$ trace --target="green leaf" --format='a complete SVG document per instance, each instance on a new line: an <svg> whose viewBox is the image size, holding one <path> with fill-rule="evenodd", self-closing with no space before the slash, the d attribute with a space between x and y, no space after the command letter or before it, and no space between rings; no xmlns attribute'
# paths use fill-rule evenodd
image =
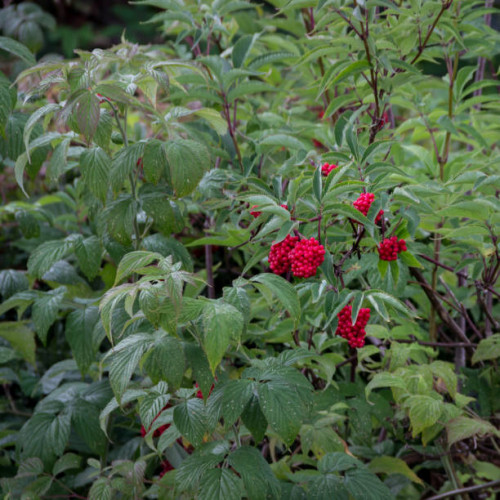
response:
<svg viewBox="0 0 500 500"><path fill-rule="evenodd" d="M80 163L83 181L86 186L94 196L104 202L109 188L109 172L111 164L111 160L104 150L98 147L99 148L86 149L82 154L80 158Z"/></svg>
<svg viewBox="0 0 500 500"><path fill-rule="evenodd" d="M248 67L249 69L256 70L262 67L262 66L286 59L294 59L298 56L292 52L278 51L272 52L267 52L256 57L249 62Z"/></svg>
<svg viewBox="0 0 500 500"><path fill-rule="evenodd" d="M33 130L38 121L42 118L60 109L60 105L56 103L50 103L39 108L32 114L27 121L23 133L23 140L27 154L28 162L32 161L31 160L30 155L30 137Z"/></svg>
<svg viewBox="0 0 500 500"><path fill-rule="evenodd" d="M48 331L51 325L56 321L63 298L66 291L66 287L60 287L55 290L47 291L42 297L35 300L32 311L32 318L35 325L35 329L39 337L45 346L46 343Z"/></svg>
<svg viewBox="0 0 500 500"><path fill-rule="evenodd" d="M164 335L155 341L152 348L147 354L142 367L155 383L161 380L165 380L173 387L179 387L181 383L184 374L186 361L182 345L177 338Z"/></svg>
<svg viewBox="0 0 500 500"><path fill-rule="evenodd" d="M44 472L44 466L42 461L37 457L32 457L24 460L20 463L15 477L17 478L37 476Z"/></svg>
<svg viewBox="0 0 500 500"><path fill-rule="evenodd" d="M28 328L24 322L16 321L18 322L0 322L0 336L9 342L14 349L27 361L33 365L35 364L35 354L36 346L33 331Z"/></svg>
<svg viewBox="0 0 500 500"><path fill-rule="evenodd" d="M92 485L89 491L88 495L88 500L112 500L113 496L113 489L108 478L104 477L99 477Z"/></svg>
<svg viewBox="0 0 500 500"><path fill-rule="evenodd" d="M151 335L144 333L139 333L130 336L121 341L114 349L109 367L109 377L111 386L117 399L120 400L144 352L150 347L152 340Z"/></svg>
<svg viewBox="0 0 500 500"><path fill-rule="evenodd" d="M403 262L408 266L411 267L419 268L423 268L422 264L421 264L413 254L408 251L403 251L398 254L398 256L401 260Z"/></svg>
<svg viewBox="0 0 500 500"><path fill-rule="evenodd" d="M260 407L259 400L254 394L241 414L241 418L245 426L251 433L257 443L260 443L264 437L267 430L268 424L267 420Z"/></svg>
<svg viewBox="0 0 500 500"><path fill-rule="evenodd" d="M304 413L303 405L294 387L290 386L286 380L279 379L266 382L268 383L259 384L258 389L259 400L261 409L267 420L272 430L288 445L292 443L300 430Z"/></svg>
<svg viewBox="0 0 500 500"><path fill-rule="evenodd" d="M221 302L213 302L207 304L204 309L202 318L203 322L204 336L203 344L213 374L219 364L231 342L236 341L238 342L243 329L244 320L242 314L232 305Z"/></svg>
<svg viewBox="0 0 500 500"><path fill-rule="evenodd" d="M472 357L472 363L474 364L480 362L480 361L496 359L500 356L500 334L495 334L491 336L480 341Z"/></svg>
<svg viewBox="0 0 500 500"><path fill-rule="evenodd" d="M443 411L443 404L441 400L429 396L421 395L410 396L405 402L405 404L409 409L409 416L412 428L413 436L415 436L424 429L433 425L437 422Z"/></svg>
<svg viewBox="0 0 500 500"><path fill-rule="evenodd" d="M73 453L66 453L56 461L52 470L53 475L56 476L61 473L73 469L79 469L82 459L81 457Z"/></svg>
<svg viewBox="0 0 500 500"><path fill-rule="evenodd" d="M333 474L326 474L312 480L309 486L307 498L311 500L328 500L332 499L339 500L349 500L349 495L344 485L342 478Z"/></svg>
<svg viewBox="0 0 500 500"><path fill-rule="evenodd" d="M423 485L423 481L411 470L404 460L395 457L387 456L382 456L380 457L375 457L370 463L368 467L371 472L377 474L381 473L388 474L399 474L404 476L416 483Z"/></svg>
<svg viewBox="0 0 500 500"><path fill-rule="evenodd" d="M99 239L95 236L91 236L87 238L79 238L75 240L75 245L74 249L78 264L82 272L89 280L93 280L99 273L101 262L101 257L102 251Z"/></svg>
<svg viewBox="0 0 500 500"><path fill-rule="evenodd" d="M362 466L362 462L349 455L345 453L339 452L327 453L319 462L318 465L318 469L321 473L326 474L336 472L340 472L355 468Z"/></svg>
<svg viewBox="0 0 500 500"><path fill-rule="evenodd" d="M207 425L204 401L198 398L194 398L183 402L175 406L173 414L174 423L177 428L186 439L195 446L199 446L203 439Z"/></svg>
<svg viewBox="0 0 500 500"><path fill-rule="evenodd" d="M31 52L26 46L12 38L8 37L0 36L0 49L8 52L18 57L30 66L34 65L37 61Z"/></svg>
<svg viewBox="0 0 500 500"><path fill-rule="evenodd" d="M322 194L322 173L321 168L316 168L316 169L313 176L313 192L315 197L319 204L320 202L321 204Z"/></svg>
<svg viewBox="0 0 500 500"><path fill-rule="evenodd" d="M136 214L137 205L135 200L129 195L120 195L117 200L112 202L107 206L102 215L107 224L107 228L112 238L124 245L128 245L132 242L133 224Z"/></svg>
<svg viewBox="0 0 500 500"><path fill-rule="evenodd" d="M143 157L145 146L145 142L138 142L131 145L123 147L115 154L112 160L110 171L110 183L114 192L118 193L126 181L139 169L140 161Z"/></svg>
<svg viewBox="0 0 500 500"><path fill-rule="evenodd" d="M86 139L89 144L96 132L100 117L100 105L99 100L93 91L89 91L84 93L78 98L74 112L79 131Z"/></svg>
<svg viewBox="0 0 500 500"><path fill-rule="evenodd" d="M69 437L71 413L65 410L63 404L59 402L59 413L46 413L42 412L34 414L24 425L20 432L20 443L22 447L22 457L39 457L46 464L50 463L56 456L62 455Z"/></svg>
<svg viewBox="0 0 500 500"><path fill-rule="evenodd" d="M167 158L172 186L177 197L182 197L191 193L196 187L206 171L210 169L210 158L207 149L201 144L191 140L186 140L180 139L167 142L164 147Z"/></svg>
<svg viewBox="0 0 500 500"><path fill-rule="evenodd" d="M74 406L74 410L72 413L72 423L75 431L93 452L102 456L106 451L106 436L99 426L99 417L100 411L98 407L90 402L81 398L78 398Z"/></svg>
<svg viewBox="0 0 500 500"><path fill-rule="evenodd" d="M258 33L253 35L245 35L240 38L234 45L232 51L232 58L233 66L236 68L243 66L246 59L254 43L258 36Z"/></svg>
<svg viewBox="0 0 500 500"><path fill-rule="evenodd" d="M239 380L232 380L225 384L222 402L222 414L224 418L225 425L229 427L233 425L240 416L243 411L252 397L253 393L254 385L250 380L241 379Z"/></svg>
<svg viewBox="0 0 500 500"><path fill-rule="evenodd" d="M293 318L296 319L300 318L301 311L297 293L294 287L286 280L280 276L269 273L264 273L255 276L249 280L253 283L257 282L262 285L267 289L280 301L284 308L288 310Z"/></svg>
<svg viewBox="0 0 500 500"><path fill-rule="evenodd" d="M406 383L403 377L386 372L382 372L376 374L368 384L365 389L365 395L367 400L369 400L369 396L373 389L384 387L393 387L402 389L406 390Z"/></svg>
<svg viewBox="0 0 500 500"><path fill-rule="evenodd" d="M486 421L478 418L471 418L464 416L459 416L446 423L446 427L448 444L449 448L456 442L467 439L473 436L481 437L485 435L492 434L500 438L500 433L493 425Z"/></svg>
<svg viewBox="0 0 500 500"><path fill-rule="evenodd" d="M92 363L95 359L95 351L94 346L93 331L99 319L99 312L97 306L92 306L75 310L68 315L66 320L65 335L70 346L75 360L82 374L85 374Z"/></svg>
<svg viewBox="0 0 500 500"><path fill-rule="evenodd" d="M374 474L363 467L360 467L346 472L344 479L344 485L355 500L391 500L395 498L394 496L384 483Z"/></svg>
<svg viewBox="0 0 500 500"><path fill-rule="evenodd" d="M140 399L139 406L139 414L143 425L145 429L149 429L154 420L162 411L167 404L170 398L169 394L162 394L156 391L152 391L144 397Z"/></svg>
<svg viewBox="0 0 500 500"><path fill-rule="evenodd" d="M71 240L66 239L62 240L54 240L48 241L35 248L28 259L28 273L35 278L42 278L45 273L58 261L66 257L71 250L73 244Z"/></svg>
<svg viewBox="0 0 500 500"><path fill-rule="evenodd" d="M247 496L249 500L259 500L263 498L275 497L278 493L280 488L279 484L269 465L262 456L258 449L247 446L241 446L228 456L228 462L238 473L242 478L246 491Z"/></svg>
<svg viewBox="0 0 500 500"><path fill-rule="evenodd" d="M229 469L216 468L207 471L203 474L199 491L197 497L200 500L239 500L241 497L241 490L240 479Z"/></svg>
<svg viewBox="0 0 500 500"><path fill-rule="evenodd" d="M144 152L142 162L144 174L146 181L153 184L157 184L161 178L165 173L167 164L167 160L162 141L154 140L147 142L144 148Z"/></svg>
<svg viewBox="0 0 500 500"><path fill-rule="evenodd" d="M223 459L228 450L226 442L217 441L202 446L184 460L176 472L176 483L181 491L195 488L200 481L204 473L209 470L214 469Z"/></svg>
<svg viewBox="0 0 500 500"><path fill-rule="evenodd" d="M118 266L114 286L121 282L124 278L128 278L129 276L147 266L155 261L163 260L162 254L146 251L134 251L126 254L121 260Z"/></svg>
<svg viewBox="0 0 500 500"><path fill-rule="evenodd" d="M8 86L9 85L3 85L0 80L0 135L3 135L6 126L8 122L9 117L13 109L13 104Z"/></svg>
<svg viewBox="0 0 500 500"><path fill-rule="evenodd" d="M29 281L25 274L20 271L9 269L5 269L0 272L0 293L3 299L5 300L9 298L15 294L21 291L27 290L29 287Z"/></svg>

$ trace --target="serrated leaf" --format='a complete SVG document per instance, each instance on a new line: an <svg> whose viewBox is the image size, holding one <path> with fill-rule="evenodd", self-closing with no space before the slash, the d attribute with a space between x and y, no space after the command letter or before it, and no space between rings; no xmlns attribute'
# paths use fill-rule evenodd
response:
<svg viewBox="0 0 500 500"><path fill-rule="evenodd" d="M365 395L367 400L369 400L369 396L373 389L384 387L391 387L398 388L406 390L406 383L403 377L390 373L386 372L382 372L376 374L368 384L365 389Z"/></svg>
<svg viewBox="0 0 500 500"><path fill-rule="evenodd" d="M3 300L5 300L17 293L29 289L29 281L24 272L11 269L5 269L0 272L0 293L2 296Z"/></svg>
<svg viewBox="0 0 500 500"><path fill-rule="evenodd" d="M75 240L75 245L74 249L78 264L82 272L89 280L93 280L99 273L101 262L101 257L102 251L99 239L95 235L87 238L80 238Z"/></svg>
<svg viewBox="0 0 500 500"><path fill-rule="evenodd" d="M213 374L214 373L232 340L238 342L243 329L244 320L242 314L232 305L221 302L211 302L205 306L202 317L204 333L203 345Z"/></svg>
<svg viewBox="0 0 500 500"><path fill-rule="evenodd" d="M26 46L10 37L0 36L0 49L4 50L18 57L30 66L34 65L36 63L36 59L31 52Z"/></svg>
<svg viewBox="0 0 500 500"><path fill-rule="evenodd" d="M62 240L52 240L41 244L40 246L36 247L29 257L27 266L29 274L36 278L42 278L45 273L58 261L64 258L71 250L73 243L71 240L66 239Z"/></svg>
<svg viewBox="0 0 500 500"><path fill-rule="evenodd" d="M198 398L194 398L183 402L175 406L173 414L174 423L177 428L186 439L195 446L197 446L201 444L207 426L205 410L205 406L203 400Z"/></svg>
<svg viewBox="0 0 500 500"><path fill-rule="evenodd" d="M66 453L56 461L52 470L53 475L56 476L61 473L68 470L73 469L79 469L82 459L81 457L73 453Z"/></svg>
<svg viewBox="0 0 500 500"><path fill-rule="evenodd" d="M296 391L284 380L279 379L258 385L258 389L259 401L261 409L273 431L288 445L292 443L299 431L302 424L303 414L304 409Z"/></svg>
<svg viewBox="0 0 500 500"><path fill-rule="evenodd" d="M433 425L437 422L443 411L443 403L438 399L434 399L433 397L422 395L415 395L410 397L405 401L405 405L409 408L409 416L412 428L413 436L415 436L424 429Z"/></svg>
<svg viewBox="0 0 500 500"><path fill-rule="evenodd" d="M55 457L62 454L69 438L71 413L64 410L64 406L61 402L59 408L59 413L46 413L40 412L35 414L25 423L20 432L20 442L23 457L38 457L45 463L49 463Z"/></svg>
<svg viewBox="0 0 500 500"><path fill-rule="evenodd" d="M109 188L109 172L111 165L111 160L104 150L99 147L98 148L86 149L82 154L80 158L80 162L83 180L85 184L93 195L104 202Z"/></svg>
<svg viewBox="0 0 500 500"><path fill-rule="evenodd" d="M68 315L66 320L65 335L70 346L75 360L82 374L85 374L92 363L95 359L94 341L92 333L99 319L99 312L97 306L91 306L75 310Z"/></svg>
<svg viewBox="0 0 500 500"><path fill-rule="evenodd" d="M96 132L100 116L100 105L99 100L93 91L86 92L78 98L74 112L79 131L86 139L89 144L90 142Z"/></svg>
<svg viewBox="0 0 500 500"><path fill-rule="evenodd" d="M143 333L139 333L131 335L122 341L115 347L109 367L109 377L111 386L116 397L120 400L144 352L150 347L152 340L151 335Z"/></svg>
<svg viewBox="0 0 500 500"><path fill-rule="evenodd" d="M200 487L197 498L201 500L239 500L241 497L241 490L240 479L229 469L216 468L207 471L203 474Z"/></svg>
<svg viewBox="0 0 500 500"><path fill-rule="evenodd" d="M288 310L293 318L296 319L300 318L301 311L297 293L294 287L286 280L280 276L268 273L262 273L251 278L250 282L255 283L255 282L259 283L269 290L281 303L284 308Z"/></svg>
<svg viewBox="0 0 500 500"><path fill-rule="evenodd" d="M33 305L32 314L32 318L35 325L35 330L45 346L49 328L54 323L57 318L62 300L66 291L66 287L60 287L55 290L46 292L42 297L36 299Z"/></svg>
<svg viewBox="0 0 500 500"><path fill-rule="evenodd" d="M382 473L387 474L399 474L404 476L416 483L423 485L423 482L407 464L405 461L399 458L390 456L383 456L381 457L375 457L370 463L368 467L370 471L376 474Z"/></svg>
<svg viewBox="0 0 500 500"><path fill-rule="evenodd" d="M184 351L180 342L177 338L164 335L155 341L151 349L148 353L142 366L155 383L164 379L174 388L179 387L183 377L185 369L185 358Z"/></svg>
<svg viewBox="0 0 500 500"><path fill-rule="evenodd" d="M471 418L464 416L459 416L446 423L446 427L448 444L449 448L455 443L462 440L467 439L473 436L482 436L492 434L499 437L500 433L493 425L486 421L478 418Z"/></svg>
<svg viewBox="0 0 500 500"><path fill-rule="evenodd" d="M395 498L394 496L388 488L377 476L366 469L360 467L346 472L344 479L344 486L356 500L391 500Z"/></svg>
<svg viewBox="0 0 500 500"><path fill-rule="evenodd" d="M496 359L500 356L500 334L495 334L491 336L480 341L472 357L472 363L474 364L482 361Z"/></svg>
<svg viewBox="0 0 500 500"><path fill-rule="evenodd" d="M0 322L0 336L9 342L16 351L27 361L33 365L35 364L35 352L36 348L34 336L34 332L27 327L25 322Z"/></svg>
<svg viewBox="0 0 500 500"><path fill-rule="evenodd" d="M182 197L191 193L196 187L206 171L210 169L210 158L207 149L201 144L191 140L186 140L181 139L173 141L168 141L164 147L168 163L172 186L177 197Z"/></svg>
<svg viewBox="0 0 500 500"><path fill-rule="evenodd" d="M269 465L262 456L258 449L247 446L242 446L228 456L228 462L238 473L242 478L246 491L247 496L249 500L258 500L264 498L274 497L280 488L279 484Z"/></svg>

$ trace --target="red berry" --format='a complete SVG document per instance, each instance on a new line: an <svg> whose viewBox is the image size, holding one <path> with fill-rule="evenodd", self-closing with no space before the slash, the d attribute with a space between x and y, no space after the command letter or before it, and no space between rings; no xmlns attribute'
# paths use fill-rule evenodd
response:
<svg viewBox="0 0 500 500"><path fill-rule="evenodd" d="M289 258L291 265L292 272L295 277L302 277L307 278L315 275L319 266L324 262L325 249L315 238L311 237L309 240L305 239L298 242L290 253Z"/></svg>
<svg viewBox="0 0 500 500"><path fill-rule="evenodd" d="M381 118L381 120L384 127L388 122L389 124L389 117L387 112L384 112Z"/></svg>
<svg viewBox="0 0 500 500"><path fill-rule="evenodd" d="M144 167L143 166L143 158L141 157L139 157L136 163L136 166L140 168Z"/></svg>
<svg viewBox="0 0 500 500"><path fill-rule="evenodd" d="M337 168L337 165L333 164L324 163L321 168L322 174L324 177L328 176L333 169Z"/></svg>
<svg viewBox="0 0 500 500"><path fill-rule="evenodd" d="M271 270L276 274L282 274L289 270L291 265L290 258L290 253L296 245L299 239L298 237L293 237L288 234L284 240L271 246L268 260Z"/></svg>
<svg viewBox="0 0 500 500"><path fill-rule="evenodd" d="M313 139L313 143L314 147L319 148L324 148L324 147L323 143L322 143L316 139Z"/></svg>
<svg viewBox="0 0 500 500"><path fill-rule="evenodd" d="M398 241L398 237L394 236L383 240L380 245L378 249L380 260L393 261L397 260L398 253L408 250L407 249L405 240L402 239Z"/></svg>
<svg viewBox="0 0 500 500"><path fill-rule="evenodd" d="M353 202L353 206L364 215L367 216L369 210L375 198L374 193L361 193L357 200ZM375 223L379 222L385 211L380 210L375 219Z"/></svg>
<svg viewBox="0 0 500 500"><path fill-rule="evenodd" d="M254 210L252 210L258 208L258 205L255 205L251 207L252 209L250 212L251 215L255 218L259 217L262 213L262 212Z"/></svg>
<svg viewBox="0 0 500 500"><path fill-rule="evenodd" d="M352 306L347 304L338 314L338 324L336 332L336 335L339 335L348 340L349 346L355 348L364 346L366 333L365 329L370 317L370 308L361 308L360 310L355 325L352 324Z"/></svg>

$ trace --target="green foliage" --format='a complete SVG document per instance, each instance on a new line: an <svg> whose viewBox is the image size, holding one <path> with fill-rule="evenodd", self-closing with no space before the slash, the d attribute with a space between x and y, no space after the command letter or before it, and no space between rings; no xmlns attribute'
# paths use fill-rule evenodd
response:
<svg viewBox="0 0 500 500"><path fill-rule="evenodd" d="M492 12L474 1L276 1L263 5L246 1L180 2L169 0L132 2L156 9L147 26L165 39L161 45L139 45L126 40L108 49L77 50L75 59L35 58L53 19L32 3L2 8L0 49L14 69L0 76L0 120L2 259L0 274L0 375L4 391L0 404L6 416L0 427L2 489L6 498L82 497L92 499L130 498L252 500L268 498L357 499L422 498L495 479L498 474L499 306L496 284L500 275L498 176L498 101L493 75L500 50L500 38L483 17ZM319 240L325 250L324 260L311 278L297 278L297 257L280 276L271 271L270 246L287 244L287 236ZM378 248L391 236L399 240L396 260L382 260ZM360 211L355 204L361 193L375 196L370 206ZM351 324L338 314L351 306ZM326 176L321 166L336 164Z"/></svg>

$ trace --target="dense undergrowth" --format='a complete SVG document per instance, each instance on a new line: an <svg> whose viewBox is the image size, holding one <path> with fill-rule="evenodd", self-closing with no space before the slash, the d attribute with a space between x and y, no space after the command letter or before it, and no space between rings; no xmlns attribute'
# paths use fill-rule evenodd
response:
<svg viewBox="0 0 500 500"><path fill-rule="evenodd" d="M78 52L70 61L50 54L39 60L15 37L30 30L12 29L1 38L0 119L1 190L0 351L1 396L0 465L4 498L319 499L444 498L456 490L462 499L494 498L500 483L499 389L499 163L498 34L491 27L492 3L475 1L275 0L262 4L244 1L145 0L137 3L158 8L149 27L165 37L162 45L135 45L125 39L112 48Z"/></svg>

